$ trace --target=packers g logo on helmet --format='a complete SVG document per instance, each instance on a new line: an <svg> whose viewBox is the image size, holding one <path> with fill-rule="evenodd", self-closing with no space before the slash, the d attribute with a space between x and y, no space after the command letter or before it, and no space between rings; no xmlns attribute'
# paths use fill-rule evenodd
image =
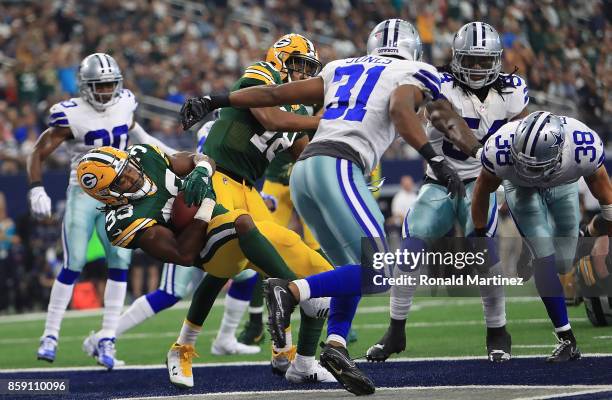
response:
<svg viewBox="0 0 612 400"><path fill-rule="evenodd" d="M127 152L119 150L109 146L106 146L91 150L84 155L77 166L77 175L80 186L85 192L94 198L108 205L114 206L127 203L127 199L120 194L111 190L112 185L127 165L129 161L129 156Z"/></svg>
<svg viewBox="0 0 612 400"><path fill-rule="evenodd" d="M318 54L313 43L305 37L299 34L292 33L283 36L278 40L269 49L266 56L266 61L272 64L276 70L280 72L283 80L291 80L290 72L298 72L310 77L315 76L320 72L322 65L319 59Z"/></svg>

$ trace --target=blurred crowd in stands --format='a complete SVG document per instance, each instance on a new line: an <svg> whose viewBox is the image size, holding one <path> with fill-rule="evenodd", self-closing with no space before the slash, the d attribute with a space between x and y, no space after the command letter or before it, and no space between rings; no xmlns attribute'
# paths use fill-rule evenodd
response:
<svg viewBox="0 0 612 400"><path fill-rule="evenodd" d="M25 158L37 137L46 127L46 112L53 103L78 94L76 74L80 60L86 55L98 51L111 53L123 68L125 86L141 97L151 96L180 105L187 96L227 89L248 64L263 57L266 50L275 39L288 32L304 32L317 44L323 62L363 53L369 30L379 21L389 17L400 17L415 23L424 44L424 59L436 65L448 63L453 35L464 22L475 20L486 21L499 30L504 46L504 70L509 73L518 67L518 73L527 79L532 97L532 102L577 115L607 140L612 104L609 93L612 38L612 29L603 2L596 0L490 0L482 1L454 0L390 0L386 1L342 0L219 0L199 2L176 0L103 0L80 2L70 0L40 1L0 1L0 159L0 173L14 173L23 168ZM173 138L180 131L174 120L144 120L148 131L181 146L192 146L191 137ZM406 157L404 146L395 146L387 156L393 158ZM65 165L68 159L59 152L49 166Z"/></svg>
<svg viewBox="0 0 612 400"><path fill-rule="evenodd" d="M609 10L598 0L225 0L190 1L180 0L52 0L46 1L0 0L0 175L23 173L26 158L40 133L46 129L47 110L56 102L78 95L77 72L80 59L93 52L106 52L114 56L123 70L124 86L136 93L141 103L139 118L147 131L179 149L192 149L194 144L193 136L182 134L176 119L141 111L154 98L163 100L177 108L189 96L225 90L236 80L245 66L263 58L268 47L281 35L291 32L305 33L317 46L323 62L363 54L367 37L373 25L386 18L399 17L415 23L424 45L424 60L440 67L450 60L450 48L454 34L463 23L475 20L487 21L499 31L504 45L504 72L516 71L528 81L532 105L579 117L599 133L603 140L610 144L612 97L610 93L612 54L612 33ZM60 216L43 223L31 224L28 216L14 222L6 215L4 199L0 191L0 312L9 302L25 309L42 307L53 279L53 265L61 256L61 245L58 241ZM399 159L415 156L408 146L398 143L387 152L386 158ZM67 168L69 159L60 148L47 162L47 168ZM413 198L414 184L406 178L401 184L407 201ZM30 268L8 268L17 264L34 266Z"/></svg>

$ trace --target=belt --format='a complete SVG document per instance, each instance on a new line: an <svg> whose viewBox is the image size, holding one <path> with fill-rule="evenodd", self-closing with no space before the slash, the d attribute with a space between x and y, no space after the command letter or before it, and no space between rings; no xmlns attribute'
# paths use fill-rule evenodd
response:
<svg viewBox="0 0 612 400"><path fill-rule="evenodd" d="M254 187L247 179L240 175L226 169L218 165L216 167L216 171L220 172L233 180L250 188Z"/></svg>
<svg viewBox="0 0 612 400"><path fill-rule="evenodd" d="M435 184L446 187L447 186L443 184L439 181L426 175L424 179L423 184L429 184L427 183L434 184ZM463 185L466 185L476 180L477 178L475 177L473 178L469 178L461 181L465 184Z"/></svg>

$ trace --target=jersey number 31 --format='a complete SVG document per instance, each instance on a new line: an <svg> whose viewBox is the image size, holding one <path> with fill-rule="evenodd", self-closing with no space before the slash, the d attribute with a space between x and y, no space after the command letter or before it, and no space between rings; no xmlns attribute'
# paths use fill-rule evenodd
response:
<svg viewBox="0 0 612 400"><path fill-rule="evenodd" d="M328 105L322 119L331 120L341 118L347 121L362 121L366 113L366 106L369 98L385 66L375 66L366 70L362 64L356 64L352 65L339 67L335 70L333 82L339 82L344 76L348 76L347 82L343 85L339 86L335 94L337 106ZM365 72L367 76L354 102L354 106L349 109L349 104L352 94L353 89Z"/></svg>

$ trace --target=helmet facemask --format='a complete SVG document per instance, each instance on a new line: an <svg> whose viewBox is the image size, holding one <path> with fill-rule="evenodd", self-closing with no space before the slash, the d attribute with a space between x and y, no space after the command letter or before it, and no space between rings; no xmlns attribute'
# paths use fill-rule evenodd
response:
<svg viewBox="0 0 612 400"><path fill-rule="evenodd" d="M453 49L453 55L451 63L451 69L454 75L457 80L473 89L479 89L492 84L497 80L502 67L501 56L503 51L489 51L485 50L471 51L462 51Z"/></svg>
<svg viewBox="0 0 612 400"><path fill-rule="evenodd" d="M80 89L81 93L86 100L88 102L98 111L103 111L107 108L115 104L119 100L119 96L123 88L122 78L118 80L102 81L89 81L80 83ZM107 86L110 86L110 84L114 85L112 91L106 90Z"/></svg>
<svg viewBox="0 0 612 400"><path fill-rule="evenodd" d="M296 73L301 76L301 79L307 79L318 75L322 68L321 62L317 58L298 53L296 54L289 54L284 64L284 69L282 72L286 72L288 81L292 81L292 73Z"/></svg>
<svg viewBox="0 0 612 400"><path fill-rule="evenodd" d="M119 203L124 204L131 200L136 200L144 197L155 190L155 186L152 182L146 175L141 165L137 160L130 156L119 169L115 178L108 187L108 194L117 199ZM125 174L137 175L137 179L132 180L131 186L125 187L124 178Z"/></svg>
<svg viewBox="0 0 612 400"><path fill-rule="evenodd" d="M515 172L520 178L529 183L546 182L550 181L558 170L561 165L561 161L562 151L558 152L556 157L550 160L538 162L534 157L530 157L522 153L516 153L513 146L511 147L511 151L513 159Z"/></svg>

